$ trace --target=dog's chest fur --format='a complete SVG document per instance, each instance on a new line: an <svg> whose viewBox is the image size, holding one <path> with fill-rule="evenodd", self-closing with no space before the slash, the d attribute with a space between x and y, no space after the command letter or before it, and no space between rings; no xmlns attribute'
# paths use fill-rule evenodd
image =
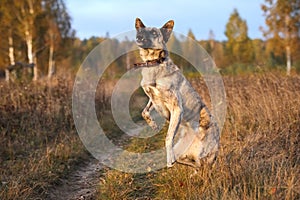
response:
<svg viewBox="0 0 300 200"><path fill-rule="evenodd" d="M184 111L183 115L184 121L188 121L191 118L196 117L194 113L198 114L203 106L202 100L196 91L192 87L183 75L179 69L172 61L169 57L163 63L156 67L142 68L142 78L141 85L147 95L151 100L156 110L167 119L169 120L170 116L170 109L179 101L182 106ZM199 110L199 112L192 112L196 110Z"/></svg>
<svg viewBox="0 0 300 200"><path fill-rule="evenodd" d="M174 67L170 68L169 66L164 63L163 63L156 67L144 68L142 70L142 75L143 77L141 82L141 86L142 86L144 91L151 100L152 101L155 108L159 113L167 119L171 118L170 117L170 112L167 104L171 101L170 97L173 96L169 93L172 91L171 88L175 88L174 83L172 79L173 79L175 74L178 69Z"/></svg>
<svg viewBox="0 0 300 200"><path fill-rule="evenodd" d="M144 61L154 60L159 58L167 56L165 55L165 51L163 50L157 49L153 49L147 48L145 49L140 49L140 56L143 60Z"/></svg>

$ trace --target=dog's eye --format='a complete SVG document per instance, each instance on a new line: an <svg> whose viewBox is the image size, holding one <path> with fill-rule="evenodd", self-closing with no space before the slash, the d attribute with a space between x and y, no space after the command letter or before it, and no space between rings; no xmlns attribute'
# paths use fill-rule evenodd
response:
<svg viewBox="0 0 300 200"><path fill-rule="evenodd" d="M158 36L156 31L152 31L152 34L155 39L157 36Z"/></svg>

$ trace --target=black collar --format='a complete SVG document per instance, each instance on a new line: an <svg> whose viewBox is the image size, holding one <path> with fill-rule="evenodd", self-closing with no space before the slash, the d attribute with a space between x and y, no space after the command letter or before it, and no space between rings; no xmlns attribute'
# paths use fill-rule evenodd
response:
<svg viewBox="0 0 300 200"><path fill-rule="evenodd" d="M154 67L162 63L167 59L168 55L168 51L166 50L162 50L160 53L159 58L152 60L148 60L145 62L138 63L134 64L134 69L136 69L144 67Z"/></svg>
<svg viewBox="0 0 300 200"><path fill-rule="evenodd" d="M164 62L166 59L167 58L163 57L161 58L160 58L152 60L148 60L145 62L135 63L134 65L134 69L136 69L144 67L153 67L158 65Z"/></svg>

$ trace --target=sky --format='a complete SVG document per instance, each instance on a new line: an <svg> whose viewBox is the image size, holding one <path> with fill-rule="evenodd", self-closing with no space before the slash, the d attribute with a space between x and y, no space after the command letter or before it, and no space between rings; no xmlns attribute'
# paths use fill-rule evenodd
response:
<svg viewBox="0 0 300 200"><path fill-rule="evenodd" d="M111 38L121 33L134 30L135 17L140 17L146 26L151 26L160 27L169 20L172 19L175 21L174 31L187 35L189 28L198 40L204 40L209 38L209 31L213 30L216 40L227 40L224 34L226 25L232 12L236 7L242 19L246 20L248 27L248 36L253 39L256 38L263 38L262 33L258 27L265 26L264 23L265 18L260 6L265 0L175 0L171 1L157 0L88 0L84 1L80 0L66 0L68 11L72 18L72 25L76 32L76 36L82 39L87 39L92 36L103 37L108 33Z"/></svg>

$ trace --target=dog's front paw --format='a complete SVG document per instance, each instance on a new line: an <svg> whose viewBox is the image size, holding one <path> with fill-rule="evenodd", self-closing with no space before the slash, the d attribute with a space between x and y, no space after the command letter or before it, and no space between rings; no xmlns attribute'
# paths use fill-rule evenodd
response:
<svg viewBox="0 0 300 200"><path fill-rule="evenodd" d="M171 151L172 152L167 152L167 167L169 168L173 166L176 160L175 157L174 153Z"/></svg>
<svg viewBox="0 0 300 200"><path fill-rule="evenodd" d="M174 163L167 163L167 168L169 168L173 167Z"/></svg>

